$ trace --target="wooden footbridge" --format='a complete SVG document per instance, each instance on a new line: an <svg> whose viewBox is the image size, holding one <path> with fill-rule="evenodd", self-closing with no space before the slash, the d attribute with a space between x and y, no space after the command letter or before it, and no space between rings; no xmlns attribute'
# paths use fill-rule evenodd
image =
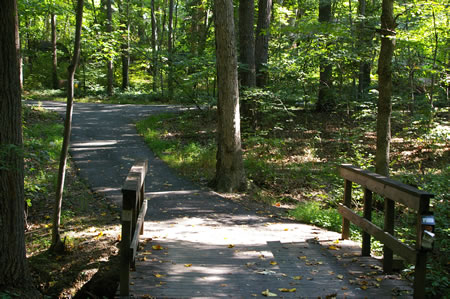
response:
<svg viewBox="0 0 450 299"><path fill-rule="evenodd" d="M144 177L147 170L147 162L138 162L132 169L123 188L124 200L122 246L121 252L122 258L121 283L118 297L149 298L211 298L222 297L245 298L277 297L282 298L388 298L397 297L406 298L423 296L423 280L413 283L401 279L399 275L384 272L382 261L367 254L367 246L370 254L370 240L364 235L364 252L358 243L342 239L342 235L315 227L283 219L263 209L249 208L243 203L228 198L224 198L208 190L192 190L166 191L151 193L147 203L144 199ZM379 185L384 180L378 176L375 191L372 183L371 174L364 172L359 176L361 170L345 165L341 170L348 184L352 181L375 192L380 192ZM346 217L377 237L388 238L387 245L398 244L395 238L370 226L370 219L361 220L349 212L348 199L351 195L347 194L342 214ZM428 210L428 206L422 206L422 201L427 201L432 195L421 191L414 195L411 188L403 195L391 184L389 188L394 188L399 198L418 196L421 212ZM420 248L413 249L401 244L401 255L406 255L415 262L423 263L424 254ZM347 219L344 224L344 237L348 237L346 230L348 224ZM387 223L387 231L391 229L391 218ZM145 224L142 228L145 215Z"/></svg>

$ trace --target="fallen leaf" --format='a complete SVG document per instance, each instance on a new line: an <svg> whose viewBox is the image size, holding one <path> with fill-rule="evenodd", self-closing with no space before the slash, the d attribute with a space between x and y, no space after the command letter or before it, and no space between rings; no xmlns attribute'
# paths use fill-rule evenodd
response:
<svg viewBox="0 0 450 299"><path fill-rule="evenodd" d="M228 248L232 248L236 245L233 244L230 244L229 243Z"/></svg>
<svg viewBox="0 0 450 299"><path fill-rule="evenodd" d="M342 275L337 275L336 277L341 280L345 279L344 278L344 276Z"/></svg>
<svg viewBox="0 0 450 299"><path fill-rule="evenodd" d="M342 287L341 290L347 290L349 288L347 287Z"/></svg>
<svg viewBox="0 0 450 299"><path fill-rule="evenodd" d="M299 256L298 259L306 260L307 257L305 256Z"/></svg>
<svg viewBox="0 0 450 299"><path fill-rule="evenodd" d="M141 261L147 261L147 258L145 256L139 259Z"/></svg>
<svg viewBox="0 0 450 299"><path fill-rule="evenodd" d="M285 227L284 231L288 231L290 229L286 228Z"/></svg>
<svg viewBox="0 0 450 299"><path fill-rule="evenodd" d="M226 285L228 284L222 284L219 286L224 287L228 286Z"/></svg>
<svg viewBox="0 0 450 299"><path fill-rule="evenodd" d="M164 248L160 245L153 245L152 248L154 250L163 250Z"/></svg>
<svg viewBox="0 0 450 299"><path fill-rule="evenodd" d="M366 285L362 285L360 288L363 290L366 290L368 287Z"/></svg>
<svg viewBox="0 0 450 299"><path fill-rule="evenodd" d="M331 245L327 247L329 248L327 249L332 250L339 250L339 248L333 245Z"/></svg>
<svg viewBox="0 0 450 299"><path fill-rule="evenodd" d="M191 267L193 265L191 264L184 264L184 267Z"/></svg>
<svg viewBox="0 0 450 299"><path fill-rule="evenodd" d="M277 262L275 261L270 261L270 264L273 265L277 265Z"/></svg>
<svg viewBox="0 0 450 299"><path fill-rule="evenodd" d="M150 251L146 251L142 252L142 255L150 255L153 253Z"/></svg>
<svg viewBox="0 0 450 299"><path fill-rule="evenodd" d="M302 280L303 277L301 276L296 276L292 277L294 280Z"/></svg>
<svg viewBox="0 0 450 299"><path fill-rule="evenodd" d="M339 244L339 239L338 239L333 242L335 244Z"/></svg>
<svg viewBox="0 0 450 299"><path fill-rule="evenodd" d="M377 281L380 282L384 279L381 278L376 278Z"/></svg>
<svg viewBox="0 0 450 299"><path fill-rule="evenodd" d="M166 276L158 273L154 273L154 276L157 278L161 278Z"/></svg>
<svg viewBox="0 0 450 299"><path fill-rule="evenodd" d="M278 290L282 292L296 292L296 288L290 288L292 289L284 288L279 288Z"/></svg>
<svg viewBox="0 0 450 299"><path fill-rule="evenodd" d="M270 292L269 289L265 289L267 290L261 292L262 295L268 297L274 297L278 296L277 294L273 293Z"/></svg>

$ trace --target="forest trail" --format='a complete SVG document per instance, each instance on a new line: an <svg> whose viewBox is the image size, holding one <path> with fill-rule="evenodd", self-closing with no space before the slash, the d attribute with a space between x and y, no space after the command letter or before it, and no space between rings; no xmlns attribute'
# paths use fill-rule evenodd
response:
<svg viewBox="0 0 450 299"><path fill-rule="evenodd" d="M131 272L131 293L137 298L183 298L228 297L244 298L261 297L266 290L283 298L298 298L311 297L332 298L336 297L367 298L400 296L408 297L404 291L412 291L410 283L401 280L395 275L383 275L379 261L369 257L361 257L356 243L349 241L337 241L341 235L312 226L301 224L278 217L274 211L255 203L237 200L200 187L178 176L150 151L144 141L137 133L133 123L143 117L164 111L180 111L181 107L169 106L157 106L90 104L75 103L74 108L71 154L82 177L87 180L93 190L102 193L117 205L121 206L121 187L130 168L136 159L144 158L149 160L149 169L146 180L146 195L150 199L143 238L143 247L136 261L136 271ZM64 113L65 104L56 102L41 102L44 108Z"/></svg>

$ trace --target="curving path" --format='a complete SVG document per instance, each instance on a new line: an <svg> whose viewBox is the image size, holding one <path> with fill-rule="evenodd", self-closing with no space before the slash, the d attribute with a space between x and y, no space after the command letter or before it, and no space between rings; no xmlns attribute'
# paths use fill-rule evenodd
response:
<svg viewBox="0 0 450 299"><path fill-rule="evenodd" d="M407 297L412 285L396 276L382 274L379 260L369 257L360 257L359 250L355 243L348 241L335 242L340 236L336 233L279 218L256 204L251 207L198 186L178 176L151 152L136 131L133 123L140 118L164 111L182 111L182 107L168 106L116 105L102 104L84 104L76 103L74 107L71 154L82 177L86 179L94 190L120 205L121 194L120 190L126 176L135 159L146 158L150 161L146 184L146 194L150 199L146 220L144 237L146 241L136 264L136 271L132 273L131 293L137 298L206 298L225 297L244 298L263 297L262 291L268 290L280 298L390 298L394 296ZM42 107L64 113L65 103L42 102Z"/></svg>

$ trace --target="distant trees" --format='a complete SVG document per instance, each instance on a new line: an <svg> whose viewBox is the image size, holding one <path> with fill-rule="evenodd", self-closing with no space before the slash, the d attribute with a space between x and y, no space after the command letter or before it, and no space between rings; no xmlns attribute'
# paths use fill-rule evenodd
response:
<svg viewBox="0 0 450 299"><path fill-rule="evenodd" d="M218 86L218 124L217 137L218 147L217 151L216 174L212 184L218 191L225 192L232 192L245 188L245 179L242 155L240 128L239 98L238 79L234 28L233 5L232 0L215 0L214 5L216 47L217 64Z"/></svg>
<svg viewBox="0 0 450 299"><path fill-rule="evenodd" d="M22 135L21 94L19 72L19 61L20 51L18 30L17 5L15 0L2 1L0 8L0 63L1 67L0 76L0 207L0 289L9 288L19 288L24 292L32 289L31 277L27 266L25 250L24 221L24 169ZM32 290L27 297L38 297Z"/></svg>

